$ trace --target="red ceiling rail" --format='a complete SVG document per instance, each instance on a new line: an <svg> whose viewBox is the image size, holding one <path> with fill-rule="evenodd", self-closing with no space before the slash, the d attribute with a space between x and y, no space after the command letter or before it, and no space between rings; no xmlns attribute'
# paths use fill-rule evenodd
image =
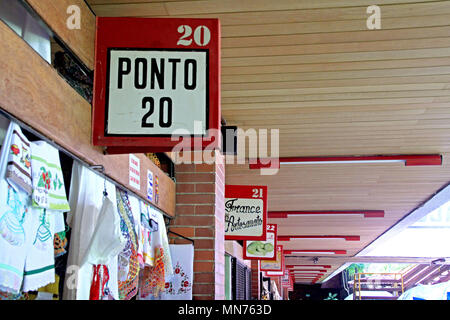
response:
<svg viewBox="0 0 450 320"><path fill-rule="evenodd" d="M384 210L346 210L342 211L272 211L268 212L268 218L288 218L289 215L293 216L296 215L300 216L303 215L337 215L335 216L342 215L362 215L366 218L384 217L385 213Z"/></svg>
<svg viewBox="0 0 450 320"><path fill-rule="evenodd" d="M289 241L295 239L343 239L346 241L360 241L360 236L337 235L280 235L276 237L278 241Z"/></svg>
<svg viewBox="0 0 450 320"><path fill-rule="evenodd" d="M322 253L327 254L325 253L340 254L347 254L347 251L345 250L310 250L298 249L296 250L283 250L283 253L286 255L298 253Z"/></svg>
<svg viewBox="0 0 450 320"><path fill-rule="evenodd" d="M319 273L327 272L327 270L325 269L291 269L288 271L292 272L296 272L313 271Z"/></svg>
<svg viewBox="0 0 450 320"><path fill-rule="evenodd" d="M331 268L331 265L310 265L294 264L286 264L286 268L290 268L298 266L303 267L320 267L325 269L330 268Z"/></svg>
<svg viewBox="0 0 450 320"><path fill-rule="evenodd" d="M280 164L284 164L321 163L347 163L352 162L356 163L387 162L403 162L407 166L415 166L442 165L442 156L439 154L425 154L421 155L384 155L362 156L332 156L310 157L281 157L278 159L274 158L260 159L249 159L249 169L259 169L270 168L274 169L274 165L280 168Z"/></svg>

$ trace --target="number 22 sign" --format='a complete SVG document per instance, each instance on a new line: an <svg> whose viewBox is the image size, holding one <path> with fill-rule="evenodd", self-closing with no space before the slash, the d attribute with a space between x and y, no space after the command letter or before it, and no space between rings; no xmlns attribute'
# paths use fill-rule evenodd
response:
<svg viewBox="0 0 450 320"><path fill-rule="evenodd" d="M190 137L190 147L195 149L218 146L220 142L212 129L220 130L220 81L219 77L220 61L220 28L218 19L152 18L112 18L98 17L96 35L96 65L94 77L93 126L93 144L108 147L108 151L120 153L148 151L158 152L169 151L180 142L181 137Z"/></svg>

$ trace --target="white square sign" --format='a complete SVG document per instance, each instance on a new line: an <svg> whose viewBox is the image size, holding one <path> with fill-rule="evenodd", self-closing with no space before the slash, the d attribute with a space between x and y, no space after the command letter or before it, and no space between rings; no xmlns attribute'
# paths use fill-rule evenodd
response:
<svg viewBox="0 0 450 320"><path fill-rule="evenodd" d="M106 89L106 135L135 136L169 136L175 133L179 135L204 135L207 129L208 119L209 90L208 75L209 74L207 50L157 49L114 49L110 48L108 54L108 83Z"/></svg>

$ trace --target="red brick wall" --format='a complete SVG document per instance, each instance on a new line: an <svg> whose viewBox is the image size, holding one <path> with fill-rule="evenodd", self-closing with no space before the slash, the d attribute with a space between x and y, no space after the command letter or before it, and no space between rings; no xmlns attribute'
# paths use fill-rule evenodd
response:
<svg viewBox="0 0 450 320"><path fill-rule="evenodd" d="M260 299L260 277L259 264L259 260L251 260L252 279L251 280L251 295L253 299L261 300Z"/></svg>
<svg viewBox="0 0 450 320"><path fill-rule="evenodd" d="M193 298L208 300L225 298L225 260L224 237L224 210L225 168L222 155L216 154L216 164L181 164L175 166L176 186L176 214L169 226L171 230L193 239L195 243L194 248L194 265Z"/></svg>

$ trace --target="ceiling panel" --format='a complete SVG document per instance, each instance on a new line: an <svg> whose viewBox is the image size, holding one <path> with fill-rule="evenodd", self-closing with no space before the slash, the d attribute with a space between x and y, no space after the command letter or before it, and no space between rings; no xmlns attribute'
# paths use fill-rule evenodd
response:
<svg viewBox="0 0 450 320"><path fill-rule="evenodd" d="M283 166L276 176L261 176L258 170L249 170L247 165L226 165L226 184L259 184L269 186L269 210L385 210L385 218L341 217L291 217L287 219L271 219L272 224L277 222L280 234L317 235L357 235L361 237L359 243L339 240L296 240L284 244L291 249L344 249L350 258L430 197L450 180L450 90L450 1L419 0L378 0L382 15L382 29L369 31L366 27L366 7L373 4L373 0L277 0L178 1L138 0L87 0L98 16L170 17L200 17L219 18L222 26L222 114L228 125L236 125L243 129L279 129L279 155L284 157L352 155L443 153L444 164L439 167L406 167L401 164L345 165L311 165ZM335 270L347 260L341 257L326 257L332 266L328 274ZM256 146L246 146L247 152L255 152ZM311 263L312 257L298 258Z"/></svg>

